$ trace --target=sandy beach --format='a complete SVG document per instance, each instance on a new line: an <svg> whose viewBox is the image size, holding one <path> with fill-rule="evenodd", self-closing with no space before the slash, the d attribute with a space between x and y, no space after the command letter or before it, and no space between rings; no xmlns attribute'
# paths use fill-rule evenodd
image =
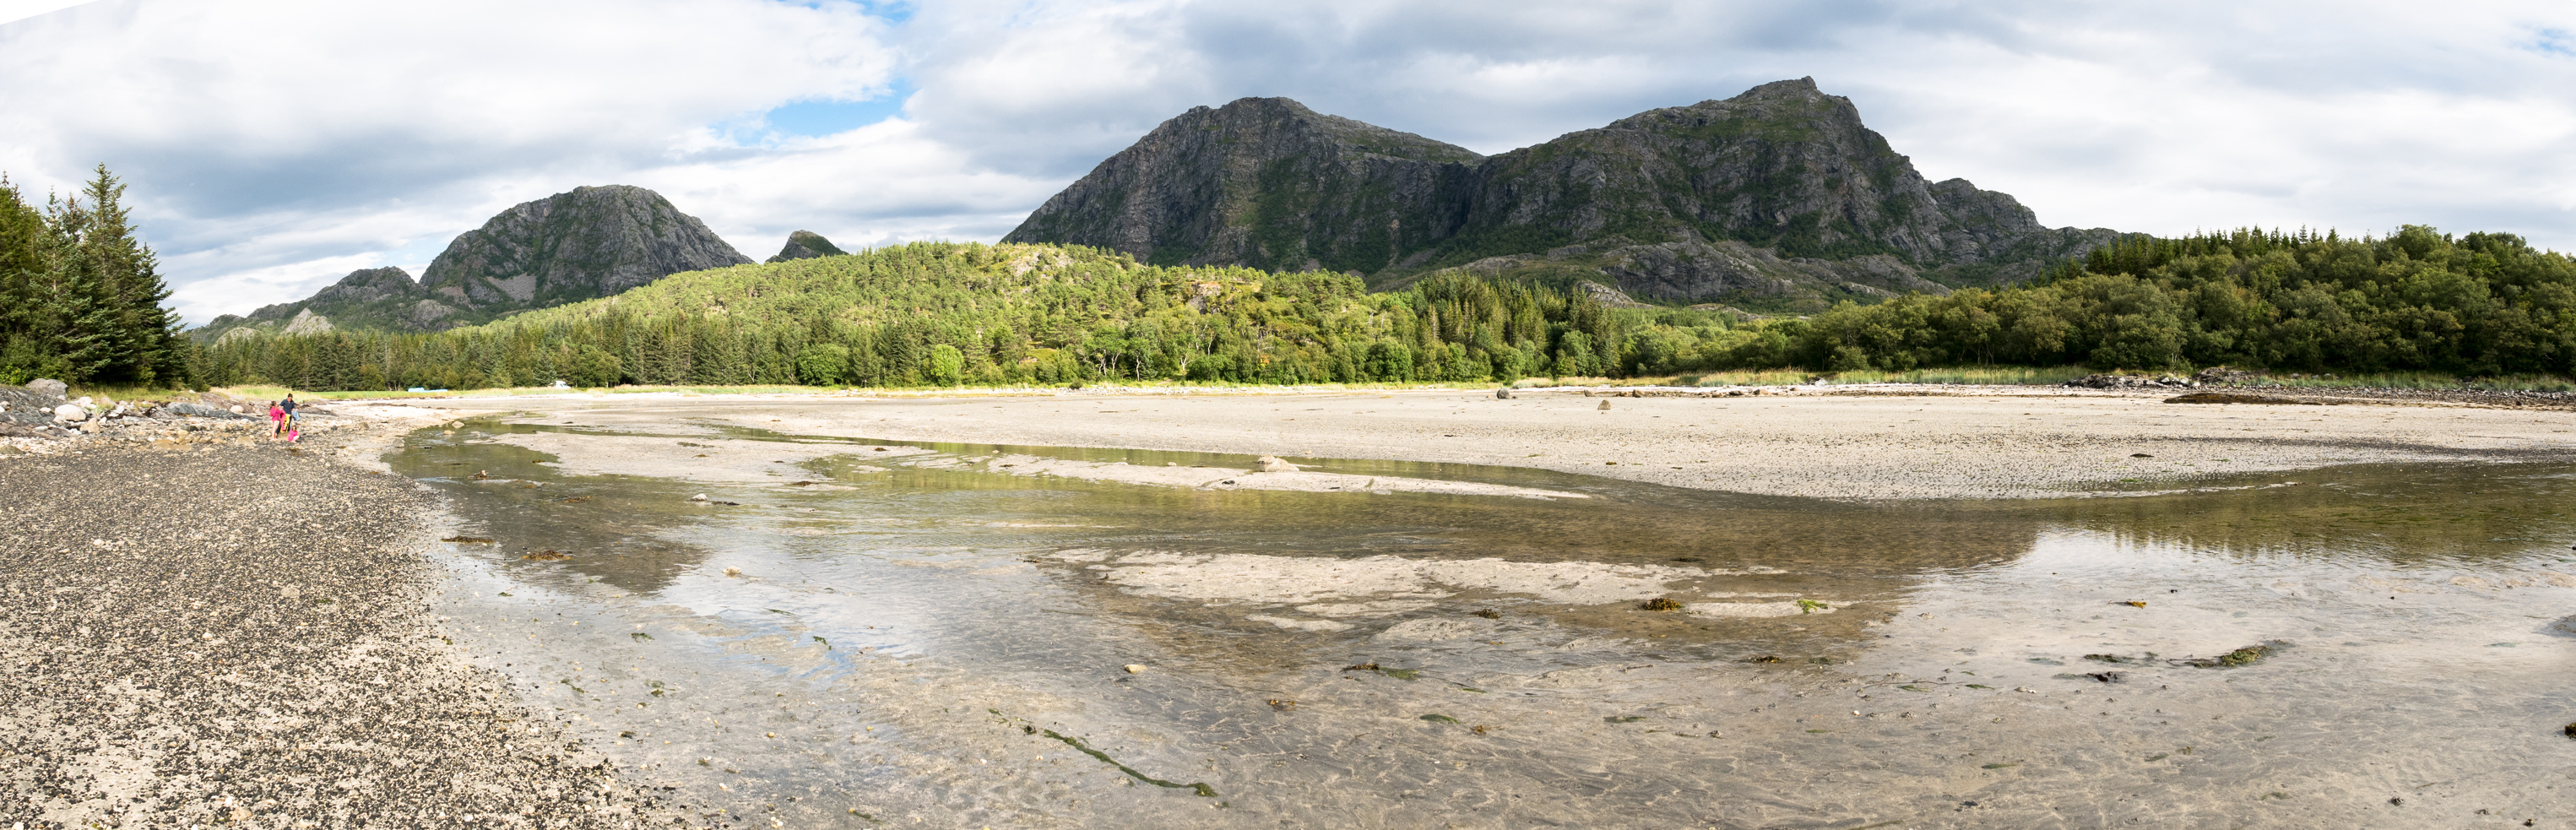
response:
<svg viewBox="0 0 2576 830"><path fill-rule="evenodd" d="M602 429L749 428L787 434L887 440L1152 449L1312 459L1376 459L1528 467L1692 488L1757 494L1867 500L2045 498L2101 492L2156 492L2238 484L2250 477L2357 463L2530 461L2576 457L2576 411L2422 403L2368 402L2336 405L2168 404L2174 393L2107 392L2040 387L1776 388L1737 397L1593 397L1581 391L1523 390L1513 399L1457 390L1370 393L1212 394L1063 391L1042 395L959 395L954 397L581 395L456 399L420 404L467 414L515 414Z"/></svg>

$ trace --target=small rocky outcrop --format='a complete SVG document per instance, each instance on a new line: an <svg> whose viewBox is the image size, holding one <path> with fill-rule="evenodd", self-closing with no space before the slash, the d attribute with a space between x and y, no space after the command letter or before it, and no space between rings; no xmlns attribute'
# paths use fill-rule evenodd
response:
<svg viewBox="0 0 2576 830"><path fill-rule="evenodd" d="M59 399L65 397L68 392L68 385L64 382L57 380L40 378L25 384L27 390L33 393Z"/></svg>
<svg viewBox="0 0 2576 830"><path fill-rule="evenodd" d="M764 263L774 263L799 259L846 255L847 252L835 246L826 238L819 234L803 230L792 232L780 253L767 259Z"/></svg>
<svg viewBox="0 0 2576 830"><path fill-rule="evenodd" d="M2065 387L2103 389L2130 389L2197 388L2200 382L2168 373L2154 376L2122 374L2095 374L2065 382Z"/></svg>

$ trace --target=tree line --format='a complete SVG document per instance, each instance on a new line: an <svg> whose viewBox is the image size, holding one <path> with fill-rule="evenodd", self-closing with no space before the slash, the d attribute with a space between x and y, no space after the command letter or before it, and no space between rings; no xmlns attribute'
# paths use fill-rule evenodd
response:
<svg viewBox="0 0 2576 830"><path fill-rule="evenodd" d="M680 274L624 294L438 334L362 333L243 337L198 351L197 373L220 384L260 380L311 389L621 384L926 386L1176 380L1258 383L1463 381L1506 382L1529 376L1638 377L1738 369L1891 370L1978 365L2089 365L2103 369L2178 370L2220 364L2289 370L2576 374L2576 264L2505 234L2448 235L2414 225L2382 238L2241 230L2173 238L2129 236L2023 286L1910 295L1867 306L1846 303L1811 318L1754 319L1680 308L1608 309L1578 285L1494 280L1455 271L1434 274L1401 291L1370 293L1354 275L1149 266L1112 251L1043 245L914 242L853 255Z"/></svg>
<svg viewBox="0 0 2576 830"><path fill-rule="evenodd" d="M75 383L176 387L189 383L191 346L182 335L178 315L162 304L171 294L158 272L155 253L138 239L123 200L126 187L101 164L81 189L71 195L48 195L41 208L29 202L19 188L0 175L0 384L21 384L41 376Z"/></svg>

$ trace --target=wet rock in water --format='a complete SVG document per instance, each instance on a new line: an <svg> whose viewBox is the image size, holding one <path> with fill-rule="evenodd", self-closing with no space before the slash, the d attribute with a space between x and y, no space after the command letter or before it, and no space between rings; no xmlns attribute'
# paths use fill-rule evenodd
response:
<svg viewBox="0 0 2576 830"><path fill-rule="evenodd" d="M1682 610L1684 607L1683 603L1669 597L1658 597L1642 602L1639 607L1641 610L1654 611L1671 611Z"/></svg>
<svg viewBox="0 0 2576 830"><path fill-rule="evenodd" d="M1299 466L1274 456L1263 456L1258 459L1260 472L1295 472L1299 470Z"/></svg>
<svg viewBox="0 0 2576 830"><path fill-rule="evenodd" d="M1147 671L1149 667L1143 664L1127 664L1122 667L1126 673L1133 674L1140 674Z"/></svg>
<svg viewBox="0 0 2576 830"><path fill-rule="evenodd" d="M66 423L78 423L86 420L89 416L86 409L77 404L71 403L66 403L55 407L53 411L53 416L55 420Z"/></svg>
<svg viewBox="0 0 2576 830"><path fill-rule="evenodd" d="M2205 668L2230 668L2251 665L2272 656L2278 649L2287 644L2279 641L2244 647L2213 658L2176 659L2168 662L2177 665Z"/></svg>
<svg viewBox="0 0 2576 830"><path fill-rule="evenodd" d="M567 560L574 558L567 553L550 549L524 554L520 559L536 561L555 561Z"/></svg>

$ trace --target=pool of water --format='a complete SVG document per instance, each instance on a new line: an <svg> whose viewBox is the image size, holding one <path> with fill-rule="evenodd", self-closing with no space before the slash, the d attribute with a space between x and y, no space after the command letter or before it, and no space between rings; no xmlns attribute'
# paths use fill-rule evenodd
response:
<svg viewBox="0 0 2576 830"><path fill-rule="evenodd" d="M2576 647L2576 471L2564 466L2372 466L2198 484L2195 493L2025 502L1854 504L1682 490L1545 471L1343 459L1291 459L1329 472L1508 485L1582 498L1201 489L1015 474L1014 459L1242 469L1251 459L1210 454L911 443L708 428L644 434L490 419L418 433L390 461L449 495L454 580L439 607L464 648L513 677L530 700L586 727L592 742L711 821L808 826L1532 827L2459 826L2566 820L2576 777L2570 650ZM661 475L572 474L639 454L665 456Z"/></svg>

